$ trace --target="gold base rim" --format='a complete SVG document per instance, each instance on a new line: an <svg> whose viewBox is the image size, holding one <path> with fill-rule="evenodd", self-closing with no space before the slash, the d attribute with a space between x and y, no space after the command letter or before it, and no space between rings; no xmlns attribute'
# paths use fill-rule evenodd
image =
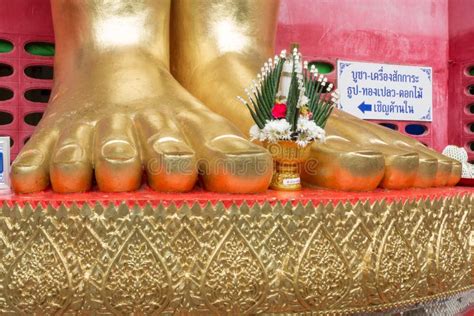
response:
<svg viewBox="0 0 474 316"><path fill-rule="evenodd" d="M273 190L283 192L287 191L290 192L295 192L300 191L302 190L302 186L294 188L295 187L282 188L282 187L270 185L270 189Z"/></svg>

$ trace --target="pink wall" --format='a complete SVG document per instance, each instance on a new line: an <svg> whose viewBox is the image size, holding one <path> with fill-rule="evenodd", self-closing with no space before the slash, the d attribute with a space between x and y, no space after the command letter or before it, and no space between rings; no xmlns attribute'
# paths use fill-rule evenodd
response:
<svg viewBox="0 0 474 316"><path fill-rule="evenodd" d="M328 60L334 64L338 58L360 61L369 61L431 66L434 73L433 100L434 117L432 125L437 128L429 128L428 133L418 138L425 143L433 145L437 149L441 149L448 143L447 127L448 101L447 85L448 79L448 0L419 1L413 0L339 0L335 1L321 0L282 0L277 45L278 50L288 47L291 42L299 42L304 55L310 58ZM406 123L397 122L399 130L403 132Z"/></svg>
<svg viewBox="0 0 474 316"><path fill-rule="evenodd" d="M467 87L474 84L474 77L467 74L467 70L474 65L474 20L472 17L474 6L473 0L449 0L449 25L450 47L450 54L449 69L450 73L449 92L449 124L448 129L449 137L449 141L459 146L464 146L468 152L470 160L474 160L474 134L469 126L474 123L474 107L469 111L469 105L474 105L474 96L466 91Z"/></svg>
<svg viewBox="0 0 474 316"><path fill-rule="evenodd" d="M23 118L32 113L43 113L47 103L30 102L24 96L24 92L31 89L49 89L52 84L52 80L41 80L28 77L24 74L24 69L29 66L36 65L52 65L53 61L51 57L34 56L27 53L23 48L26 43L34 41L54 42L49 0L0 0L0 39L7 40L14 44L13 51L0 54L0 64L6 64L12 66L14 70L13 75L0 77L0 88L5 88L14 91L14 97L6 101L0 102L0 115L7 113L13 116L14 120L9 124L0 125L0 136L10 136L13 143L11 150L11 161L15 158L18 152L34 130L34 126L27 124Z"/></svg>
<svg viewBox="0 0 474 316"><path fill-rule="evenodd" d="M0 0L0 34L4 32L8 33L26 35L31 35L29 34L48 36L53 35L53 29L51 17L51 13L49 0Z"/></svg>

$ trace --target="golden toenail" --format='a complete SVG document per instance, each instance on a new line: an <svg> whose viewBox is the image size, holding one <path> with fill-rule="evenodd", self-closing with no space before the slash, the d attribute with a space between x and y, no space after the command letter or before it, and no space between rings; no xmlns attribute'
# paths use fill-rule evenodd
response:
<svg viewBox="0 0 474 316"><path fill-rule="evenodd" d="M81 161L84 155L84 151L82 147L76 144L69 144L63 146L56 151L55 156L53 162L56 163L71 163Z"/></svg>
<svg viewBox="0 0 474 316"><path fill-rule="evenodd" d="M194 155L194 152L183 142L173 138L164 138L159 140L158 140L153 143L153 150L157 153L161 153L165 155L176 156L181 156Z"/></svg>
<svg viewBox="0 0 474 316"><path fill-rule="evenodd" d="M112 160L124 161L132 159L137 157L137 151L134 146L127 141L121 140L113 140L108 142L102 146L102 155L105 159Z"/></svg>
<svg viewBox="0 0 474 316"><path fill-rule="evenodd" d="M224 135L211 140L209 144L210 147L224 154L236 155L253 154L258 154L266 151L265 149L257 146L249 141L238 136L232 135Z"/></svg>
<svg viewBox="0 0 474 316"><path fill-rule="evenodd" d="M45 157L44 154L40 151L36 149L33 149L25 151L18 157L17 158L15 164L16 167L30 167L37 166L41 165L44 161Z"/></svg>

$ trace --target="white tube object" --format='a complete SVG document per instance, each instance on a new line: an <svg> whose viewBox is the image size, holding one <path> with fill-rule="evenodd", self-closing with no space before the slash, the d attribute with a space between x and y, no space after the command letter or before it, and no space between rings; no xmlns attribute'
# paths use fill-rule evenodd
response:
<svg viewBox="0 0 474 316"><path fill-rule="evenodd" d="M285 62L282 69L282 74L281 74L279 90L279 95L286 98L288 97L291 81L293 69L293 62L294 61L290 60L286 62ZM302 64L303 63L299 62L295 71L297 74L301 74L303 69Z"/></svg>

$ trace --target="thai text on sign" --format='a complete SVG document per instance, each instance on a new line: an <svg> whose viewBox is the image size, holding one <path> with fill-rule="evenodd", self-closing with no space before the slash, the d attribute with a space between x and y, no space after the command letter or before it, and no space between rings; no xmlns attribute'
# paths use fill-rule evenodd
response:
<svg viewBox="0 0 474 316"><path fill-rule="evenodd" d="M338 60L337 67L337 82L340 93L340 107L345 111L363 119L423 121L432 121L432 67L427 67L359 62Z"/></svg>

